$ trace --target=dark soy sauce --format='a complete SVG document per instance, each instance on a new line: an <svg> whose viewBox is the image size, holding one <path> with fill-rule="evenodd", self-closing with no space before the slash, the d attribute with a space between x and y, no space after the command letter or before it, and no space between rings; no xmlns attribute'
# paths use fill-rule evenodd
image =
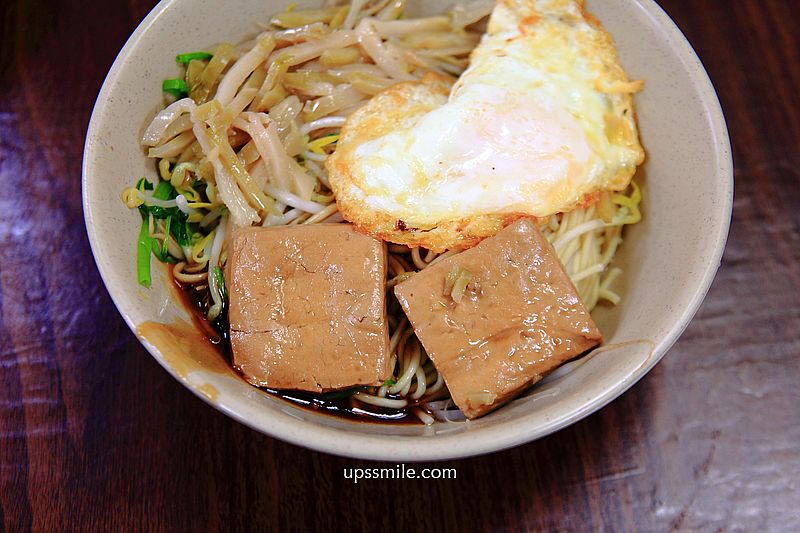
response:
<svg viewBox="0 0 800 533"><path fill-rule="evenodd" d="M290 403L308 410L360 422L385 423L391 424L416 425L422 424L418 417L412 413L409 407L402 409L387 409L358 402L343 391L339 392L321 394L292 390L278 390L260 387L265 392ZM230 366L239 372L233 365L230 345L227 307L212 324L205 320L209 305L207 292L201 293L191 286L180 283L173 275L173 265L169 265L169 273L175 288L175 294L190 312L193 322L208 340L217 348L219 355Z"/></svg>

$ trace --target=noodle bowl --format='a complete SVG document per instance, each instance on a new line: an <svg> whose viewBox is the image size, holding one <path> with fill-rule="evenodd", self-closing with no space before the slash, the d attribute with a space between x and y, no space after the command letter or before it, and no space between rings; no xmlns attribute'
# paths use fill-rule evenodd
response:
<svg viewBox="0 0 800 533"><path fill-rule="evenodd" d="M418 79L430 71L457 77L468 65L468 56L482 35L474 26L490 12L494 2L476 1L464 3L450 15L400 20L406 2L354 0L343 6L329 1L323 9L278 13L260 35L237 45L222 43L207 53L189 54L183 84L174 83L180 96L156 115L143 136L149 157L158 160L158 185L143 180L122 193L124 203L143 212L139 262L139 282L149 285L149 258L152 250L161 261L175 263L172 273L205 307L208 321L225 328L226 294L222 270L227 258L225 240L234 227L251 225L274 226L342 222L325 170L325 160L335 150L339 132L348 116L380 91L400 81ZM610 265L622 240L622 227L640 221L638 188L634 183L626 194L601 193L584 207L539 221L589 311L600 302L619 303L620 297L611 286L622 271ZM392 378L379 387L354 389L352 399L366 408L408 409L428 425L446 408L448 395L443 379L426 353L389 289L419 271L459 250L440 253L390 244L387 282ZM470 285L466 278L452 288L462 292Z"/></svg>

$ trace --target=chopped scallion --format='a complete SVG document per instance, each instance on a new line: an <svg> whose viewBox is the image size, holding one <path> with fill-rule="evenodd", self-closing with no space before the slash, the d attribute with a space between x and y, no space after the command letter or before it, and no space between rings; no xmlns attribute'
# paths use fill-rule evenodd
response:
<svg viewBox="0 0 800 533"><path fill-rule="evenodd" d="M206 52L194 52L188 53L180 54L176 56L176 61L181 64L187 64L193 60L208 60L212 58L213 54Z"/></svg>

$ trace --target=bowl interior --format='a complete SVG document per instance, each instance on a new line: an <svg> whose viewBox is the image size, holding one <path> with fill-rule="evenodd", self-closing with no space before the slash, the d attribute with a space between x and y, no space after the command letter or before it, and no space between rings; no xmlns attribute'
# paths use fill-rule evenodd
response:
<svg viewBox="0 0 800 533"><path fill-rule="evenodd" d="M608 341L603 349L577 363L569 374L553 376L504 408L472 422L437 423L433 427L380 425L354 422L300 409L250 386L224 364L195 330L163 268L154 268L153 288L147 290L136 284L135 255L140 216L122 205L118 194L140 176L155 176L155 166L145 158L139 140L147 121L162 105L160 82L179 73L173 59L177 53L202 49L221 41L237 42L257 31L256 23L285 8L283 0L238 0L234 9L219 9L219 3L208 0L167 0L158 5L131 37L109 73L95 107L86 142L83 183L85 219L95 259L112 298L130 327L141 334L146 321L182 325L182 333L147 325L144 343L156 359L181 382L214 406L255 429L288 441L327 452L364 458L402 460L431 460L486 453L537 438L582 418L612 400L645 374L673 343L695 313L718 267L728 228L732 194L732 171L728 138L720 107L705 71L681 33L652 0L588 0L587 5L615 38L623 65L631 77L645 79L645 90L635 98L647 161L636 176L643 189L643 222L627 230L616 264L625 270L620 285L624 299L618 307L598 309L595 316ZM447 3L412 1L418 11L442 11ZM319 2L307 1L298 4L312 6Z"/></svg>

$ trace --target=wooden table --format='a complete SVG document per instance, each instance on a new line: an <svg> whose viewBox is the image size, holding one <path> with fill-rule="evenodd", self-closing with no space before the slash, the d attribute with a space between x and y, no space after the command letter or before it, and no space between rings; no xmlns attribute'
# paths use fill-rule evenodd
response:
<svg viewBox="0 0 800 533"><path fill-rule="evenodd" d="M105 74L128 35L153 5L152 0L66 2L11 0L1 5L4 23L0 106L0 517L7 530L236 529L310 530L359 529L402 531L445 529L662 531L667 530L800 531L800 97L800 3L790 0L662 0L662 4L695 45L720 94L734 144L736 187L733 224L721 270L700 313L664 360L632 390L584 421L540 441L489 456L434 465L457 468L457 480L354 482L343 478L343 469L375 465L308 451L258 434L205 405L165 373L131 335L108 297L91 258L81 211L80 172L83 141L92 106Z"/></svg>

